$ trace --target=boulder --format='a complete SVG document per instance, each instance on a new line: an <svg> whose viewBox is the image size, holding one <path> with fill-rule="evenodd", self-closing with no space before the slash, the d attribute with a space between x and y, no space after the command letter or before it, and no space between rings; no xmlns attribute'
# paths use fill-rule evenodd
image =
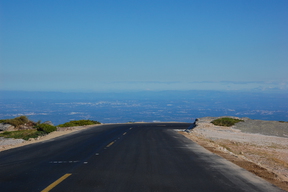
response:
<svg viewBox="0 0 288 192"><path fill-rule="evenodd" d="M15 130L15 126L14 126L10 124L0 123L0 131L14 131Z"/></svg>

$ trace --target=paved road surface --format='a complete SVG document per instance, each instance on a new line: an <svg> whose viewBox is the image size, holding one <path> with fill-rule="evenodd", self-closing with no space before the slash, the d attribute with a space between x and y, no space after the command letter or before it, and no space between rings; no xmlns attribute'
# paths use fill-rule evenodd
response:
<svg viewBox="0 0 288 192"><path fill-rule="evenodd" d="M84 131L52 140L9 150L0 153L0 192L15 191L23 191L27 192L38 191L66 192L83 191L138 192L161 192L194 191L204 192L208 191L219 192L231 191L235 192L246 191L271 191L276 192L281 190L237 166L209 152L176 132L175 129L186 129L190 124L180 123L145 123L141 124L119 124L98 126Z"/></svg>

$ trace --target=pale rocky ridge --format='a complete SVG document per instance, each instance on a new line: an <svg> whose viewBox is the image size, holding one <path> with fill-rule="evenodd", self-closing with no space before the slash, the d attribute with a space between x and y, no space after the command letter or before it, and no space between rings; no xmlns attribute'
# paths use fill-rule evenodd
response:
<svg viewBox="0 0 288 192"><path fill-rule="evenodd" d="M0 131L11 131L15 130L15 127L13 125L2 123L0 123Z"/></svg>
<svg viewBox="0 0 288 192"><path fill-rule="evenodd" d="M215 153L230 155L234 160L240 162L245 169L250 166L249 170L259 176L268 180L274 184L279 186L288 191L288 127L288 123L284 122L271 121L253 120L246 118L230 117L232 118L241 119L245 122L240 122L231 127L217 126L214 125L210 122L220 117L205 117L203 118L198 118L195 122L195 127L187 133L184 132L183 135ZM261 168L251 168L251 162Z"/></svg>

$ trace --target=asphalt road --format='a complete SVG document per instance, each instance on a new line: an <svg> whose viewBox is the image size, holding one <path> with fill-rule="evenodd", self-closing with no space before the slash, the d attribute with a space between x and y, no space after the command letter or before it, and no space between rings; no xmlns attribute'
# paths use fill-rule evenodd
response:
<svg viewBox="0 0 288 192"><path fill-rule="evenodd" d="M65 192L83 191L140 192L159 192L194 191L204 192L208 191L219 192L231 191L235 192L246 191L271 191L276 192L281 190L237 166L209 152L176 132L175 129L186 129L191 124L179 123L141 123L137 124L119 124L99 126L48 141L0 152L0 192L14 192L23 191L27 192L40 191Z"/></svg>

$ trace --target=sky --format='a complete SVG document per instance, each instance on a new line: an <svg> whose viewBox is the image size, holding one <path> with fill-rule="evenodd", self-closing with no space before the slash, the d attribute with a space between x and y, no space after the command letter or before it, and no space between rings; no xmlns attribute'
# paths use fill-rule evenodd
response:
<svg viewBox="0 0 288 192"><path fill-rule="evenodd" d="M269 90L274 91L281 90L288 91L288 0L282 0L152 0L139 1L133 0L49 0L44 1L34 0L0 0L0 90L51 91L77 91L150 90Z"/></svg>

